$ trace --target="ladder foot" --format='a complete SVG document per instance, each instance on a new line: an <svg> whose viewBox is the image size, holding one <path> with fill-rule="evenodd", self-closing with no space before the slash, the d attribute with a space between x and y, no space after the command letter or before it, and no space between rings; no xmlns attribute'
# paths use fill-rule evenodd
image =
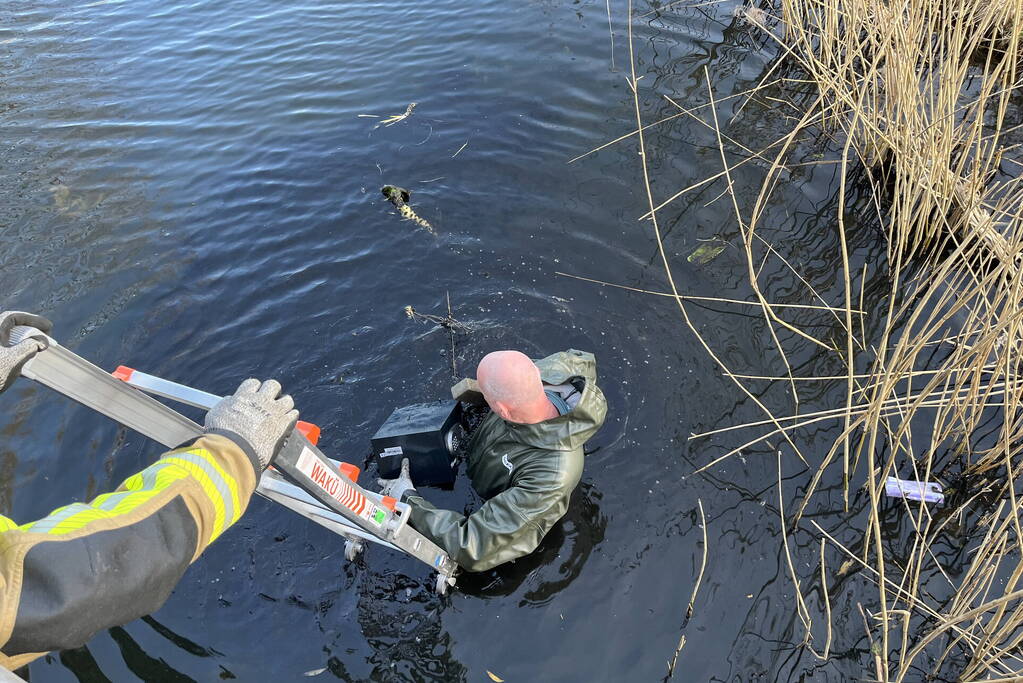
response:
<svg viewBox="0 0 1023 683"><path fill-rule="evenodd" d="M345 540L345 559L350 562L354 561L363 549L363 542L350 539Z"/></svg>
<svg viewBox="0 0 1023 683"><path fill-rule="evenodd" d="M436 578L435 589L436 594L441 596L446 595L450 587L454 585L455 581L454 577L447 577L442 574L438 574Z"/></svg>

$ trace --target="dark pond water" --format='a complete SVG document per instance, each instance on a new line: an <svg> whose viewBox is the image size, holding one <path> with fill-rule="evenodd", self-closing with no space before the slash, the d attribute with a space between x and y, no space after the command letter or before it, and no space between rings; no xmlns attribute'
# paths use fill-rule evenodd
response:
<svg viewBox="0 0 1023 683"><path fill-rule="evenodd" d="M262 499L195 564L158 614L96 636L85 648L41 658L24 674L34 681L488 680L487 670L508 681L657 681L684 633L675 681L840 680L844 657L854 672L866 639L850 636L849 652L826 666L802 650L780 546L774 452L755 450L696 477L691 472L740 438L689 442L689 434L760 416L716 369L671 300L562 277L558 271L663 292L667 286L646 211L637 148L632 139L570 164L569 160L634 129L623 3L612 3L613 51L605 2L456 0L416 3L244 0L161 2L27 0L0 6L0 289L3 307L41 311L57 321L56 337L106 368L123 363L223 394L251 375L281 378L308 419L323 425L325 451L361 463L371 434L395 406L443 396L453 377L446 333L405 317L403 307L443 315L449 294L454 316L473 328L456 339L456 369L467 374L490 349L514 347L538 356L570 347L594 351L611 408L568 515L530 558L463 580L452 597L436 598L429 574L412 561L372 548L356 566L346 566L339 538ZM0 399L0 507L22 522L107 490L160 455L158 447L25 382ZM649 122L677 111L661 94L689 104L707 102L706 70L720 99L755 85L775 54L733 19L734 2L688 9L636 6L635 31L644 116ZM676 279L688 295L750 298L731 205L713 183L675 203L661 218ZM835 266L819 256L832 246L833 167L807 166L793 175L771 228L828 296ZM721 169L713 132L686 116L650 130L648 157L660 198ZM727 360L763 374L779 372L763 325L743 306L692 305L693 321ZM786 130L778 115L753 107L731 124L731 134L758 148ZM437 235L400 220L378 191L385 182L404 186ZM692 619L684 617L704 548L696 501L704 503L709 541L707 568ZM458 509L475 501L464 483L451 492L427 491L432 501ZM736 173L742 201L752 202L760 168L751 163ZM714 238L729 246L706 264L687 256ZM411 101L419 104L409 119L388 128L363 115L400 115ZM884 247L868 234L857 258L879 260ZM798 571L808 574L817 547L808 542ZM734 99L718 109L727 118L738 109ZM803 467L785 456L786 475ZM807 147L808 160L828 149Z"/></svg>

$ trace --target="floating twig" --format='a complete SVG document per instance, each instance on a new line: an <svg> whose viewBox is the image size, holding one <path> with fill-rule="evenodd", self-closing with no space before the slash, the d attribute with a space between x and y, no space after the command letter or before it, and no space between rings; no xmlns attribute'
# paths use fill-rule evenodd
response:
<svg viewBox="0 0 1023 683"><path fill-rule="evenodd" d="M680 639L673 656L668 665L668 673L666 678L669 679L673 677L673 675L678 656L685 644L686 640L684 633Z"/></svg>
<svg viewBox="0 0 1023 683"><path fill-rule="evenodd" d="M698 508L700 513L702 536L703 534L703 549L701 565L687 608L686 617L687 622L691 618L693 611L695 602L703 577L706 566L708 547L707 531L705 517L701 499L698 499Z"/></svg>
<svg viewBox="0 0 1023 683"><path fill-rule="evenodd" d="M454 336L456 332L468 333L472 331L471 326L456 320L453 316L449 292L446 292L447 317L443 317L435 315L419 313L410 304L403 309L408 318L417 321L431 323L447 330L450 344L450 353L452 376L457 377L455 340Z"/></svg>
<svg viewBox="0 0 1023 683"><path fill-rule="evenodd" d="M429 132L425 138L421 142L416 144L415 146L421 146L427 142L432 136L433 132L433 128L431 124L427 123L426 125L430 128Z"/></svg>
<svg viewBox="0 0 1023 683"><path fill-rule="evenodd" d="M455 347L454 332L450 322L454 322L451 305L449 292L446 290L447 316L446 320L450 323L444 327L448 329L450 344L450 356L452 368L452 376L457 379L457 372L455 354Z"/></svg>
<svg viewBox="0 0 1023 683"><path fill-rule="evenodd" d="M404 312L408 318L420 322L429 322L446 329L452 330L458 332L467 333L473 330L472 326L457 320L452 317L450 307L450 301L448 301L448 316L442 316L421 313L409 305L404 308Z"/></svg>
<svg viewBox="0 0 1023 683"><path fill-rule="evenodd" d="M408 105L406 110L403 114L390 116L384 119L373 128L375 129L381 126L389 127L407 119L412 113L417 105L417 102L413 102Z"/></svg>

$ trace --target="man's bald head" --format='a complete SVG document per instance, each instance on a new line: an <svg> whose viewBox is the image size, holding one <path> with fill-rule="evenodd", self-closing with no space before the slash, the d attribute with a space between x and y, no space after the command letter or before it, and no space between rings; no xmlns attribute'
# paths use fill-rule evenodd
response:
<svg viewBox="0 0 1023 683"><path fill-rule="evenodd" d="M524 354L514 350L503 350L487 354L480 362L477 369L477 379L480 389L491 408L502 418L509 421L526 424L539 422L557 415L557 411L546 397L538 367Z"/></svg>

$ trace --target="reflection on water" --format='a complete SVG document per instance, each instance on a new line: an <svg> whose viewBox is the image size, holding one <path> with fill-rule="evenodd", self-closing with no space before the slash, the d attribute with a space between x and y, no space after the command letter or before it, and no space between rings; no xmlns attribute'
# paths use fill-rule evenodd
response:
<svg viewBox="0 0 1023 683"><path fill-rule="evenodd" d="M146 681L193 681L194 679L177 671L161 658L150 656L129 633L125 628L117 628L109 629L109 634L119 649L124 663L131 672L140 679ZM99 683L111 680L102 671L87 646L60 652L59 657L62 664L75 673L80 683ZM194 657L219 657L223 654L204 647L174 632L151 616L146 616L140 619L174 646ZM221 665L220 679L231 679L235 676Z"/></svg>
<svg viewBox="0 0 1023 683"><path fill-rule="evenodd" d="M395 681L467 680L467 670L452 650L451 636L445 632L441 615L441 600L432 594L429 580L421 581L396 573L369 573L363 585L358 606L358 623L371 653L363 665L369 670L359 675L359 679Z"/></svg>

